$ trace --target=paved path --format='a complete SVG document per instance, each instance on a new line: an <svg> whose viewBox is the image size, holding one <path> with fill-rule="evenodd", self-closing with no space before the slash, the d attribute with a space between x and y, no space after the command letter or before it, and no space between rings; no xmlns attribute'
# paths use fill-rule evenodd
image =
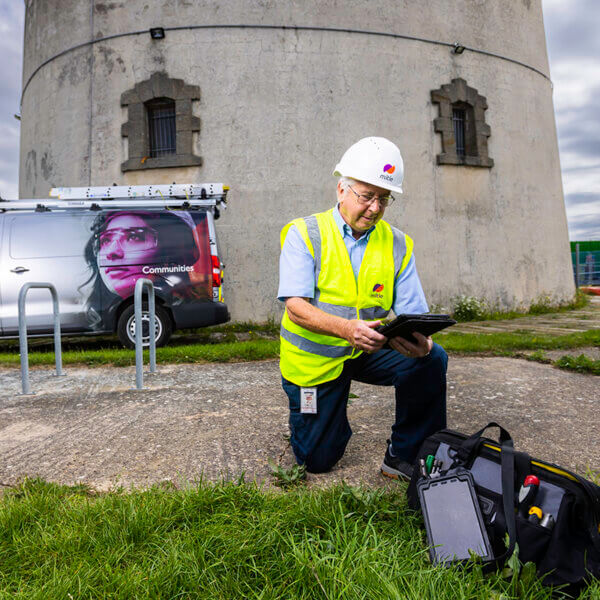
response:
<svg viewBox="0 0 600 600"><path fill-rule="evenodd" d="M600 328L600 296L590 296L590 302L588 306L582 309L536 316L527 316L514 319L491 321L476 321L457 324L449 330L453 332L474 333L515 332L538 334L564 335L569 333L585 331L591 329Z"/></svg>
<svg viewBox="0 0 600 600"><path fill-rule="evenodd" d="M67 377L55 378L50 369L31 369L31 384L36 396L20 396L19 369L0 369L0 483L11 486L26 474L68 484L83 482L101 490L116 485L146 486L166 480L178 482L246 474L246 478L271 483L269 460L286 466L293 463L287 439L287 400L281 389L277 361L248 363L189 365L159 365L159 373L147 378L148 390L134 391L134 368L67 368ZM512 358L451 357L449 368L448 403L449 426L468 433L495 419L513 434L517 447L539 457L584 472L587 466L600 471L600 378L559 370L551 366ZM330 474L309 476L309 485L324 485L334 481L384 486L386 481L378 472L393 416L393 389L353 383L352 390L359 397L351 401L349 416L354 432L345 456Z"/></svg>

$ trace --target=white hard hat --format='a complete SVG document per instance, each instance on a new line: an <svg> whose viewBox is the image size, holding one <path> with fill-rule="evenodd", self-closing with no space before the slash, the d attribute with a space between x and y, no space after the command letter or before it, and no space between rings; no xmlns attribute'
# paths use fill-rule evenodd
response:
<svg viewBox="0 0 600 600"><path fill-rule="evenodd" d="M366 137L353 144L344 154L334 170L333 175L347 177L396 192L402 193L402 186L404 170L402 157L399 148L392 142L385 138L379 137Z"/></svg>

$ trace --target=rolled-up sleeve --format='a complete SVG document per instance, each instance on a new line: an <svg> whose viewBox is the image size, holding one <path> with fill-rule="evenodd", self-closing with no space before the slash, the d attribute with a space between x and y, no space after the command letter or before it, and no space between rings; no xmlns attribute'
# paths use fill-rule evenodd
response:
<svg viewBox="0 0 600 600"><path fill-rule="evenodd" d="M408 264L402 272L396 277L394 292L394 299L392 309L396 315L403 314L417 314L430 312L429 310L417 271L414 254L410 259Z"/></svg>
<svg viewBox="0 0 600 600"><path fill-rule="evenodd" d="M314 260L309 250L295 225L291 225L282 248L280 260L278 298L281 302L290 297L296 297L313 298L315 291Z"/></svg>

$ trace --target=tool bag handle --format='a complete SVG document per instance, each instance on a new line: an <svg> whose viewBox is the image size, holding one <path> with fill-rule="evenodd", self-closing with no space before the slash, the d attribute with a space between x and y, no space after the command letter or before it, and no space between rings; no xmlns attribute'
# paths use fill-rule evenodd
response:
<svg viewBox="0 0 600 600"><path fill-rule="evenodd" d="M483 567L485 571L489 572L503 565L512 555L514 551L516 543L516 524L514 498L515 498L515 455L513 442L508 433L501 428L501 430L509 437L501 443L501 473L503 510L509 539L509 543L505 552Z"/></svg>
<svg viewBox="0 0 600 600"><path fill-rule="evenodd" d="M500 431L500 436L499 438L502 445L506 441L510 441L512 446L512 439L510 434L502 426L495 422L491 422L465 440L457 450L457 457L462 464L469 464L474 456L481 442L481 437L485 430L491 427L498 427Z"/></svg>

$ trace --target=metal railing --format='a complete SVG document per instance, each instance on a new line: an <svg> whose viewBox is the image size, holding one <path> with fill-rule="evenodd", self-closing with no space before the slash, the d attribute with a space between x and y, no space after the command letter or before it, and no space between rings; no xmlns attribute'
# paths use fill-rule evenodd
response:
<svg viewBox="0 0 600 600"><path fill-rule="evenodd" d="M156 373L156 351L155 328L155 306L154 287L152 281L146 278L141 278L136 281L134 296L135 334L136 379L136 389L140 390L143 389L143 339L142 322L142 297L144 287L147 287L149 316L149 343L150 365L150 373Z"/></svg>
<svg viewBox="0 0 600 600"><path fill-rule="evenodd" d="M58 297L56 289L52 284L43 282L30 282L24 284L19 292L18 305L19 337L21 370L22 390L22 395L33 395L31 391L29 379L28 348L25 303L28 290L34 288L38 288L49 289L51 294L53 303L54 325L54 348L55 354L56 376L66 375L62 371L62 362L61 343L60 320Z"/></svg>
<svg viewBox="0 0 600 600"><path fill-rule="evenodd" d="M18 304L19 339L22 388L22 395L35 395L31 390L29 375L28 341L26 318L26 297L29 290L33 288L49 289L52 297L54 321L54 348L55 354L56 376L66 375L62 370L62 356L59 303L56 288L51 283L43 282L28 282L23 285L19 293ZM143 389L143 336L142 305L143 289L147 288L149 319L149 339L150 373L156 373L156 344L155 333L156 325L154 287L151 280L143 278L136 282L134 297L135 331L136 385L137 390Z"/></svg>
<svg viewBox="0 0 600 600"><path fill-rule="evenodd" d="M600 285L600 251L594 250L579 250L579 244L576 244L576 250L572 254L573 269L576 286L595 285Z"/></svg>

